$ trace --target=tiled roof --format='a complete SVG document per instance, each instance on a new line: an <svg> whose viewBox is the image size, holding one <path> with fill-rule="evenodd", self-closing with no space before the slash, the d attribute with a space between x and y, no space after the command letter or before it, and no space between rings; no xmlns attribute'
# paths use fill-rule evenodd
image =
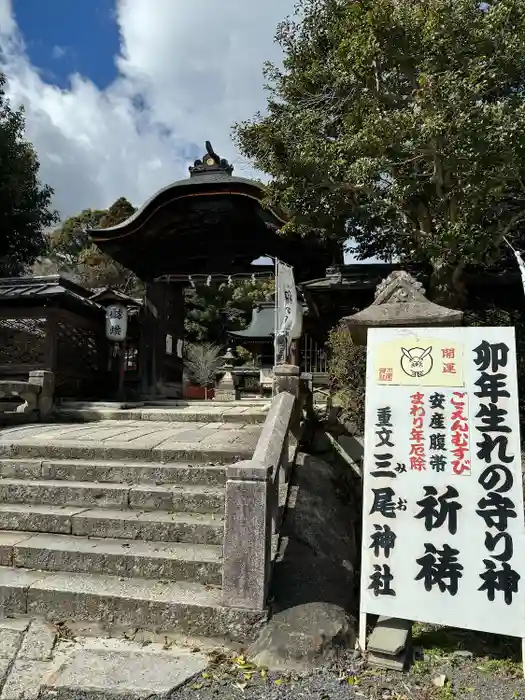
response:
<svg viewBox="0 0 525 700"><path fill-rule="evenodd" d="M0 278L0 303L3 301L14 301L26 299L37 299L41 300L63 296L75 299L79 302L93 308L100 308L100 306L89 299L91 293L82 287L58 275L51 276L7 278Z"/></svg>
<svg viewBox="0 0 525 700"><path fill-rule="evenodd" d="M273 305L271 306L255 307L252 312L252 317L250 325L246 329L237 331L230 331L229 334L236 337L245 338L255 338L259 339L266 338L270 339L274 336L275 314Z"/></svg>

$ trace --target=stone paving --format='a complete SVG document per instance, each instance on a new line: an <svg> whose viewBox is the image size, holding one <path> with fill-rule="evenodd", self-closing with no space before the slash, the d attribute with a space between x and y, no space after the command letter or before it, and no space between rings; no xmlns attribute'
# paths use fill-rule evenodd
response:
<svg viewBox="0 0 525 700"><path fill-rule="evenodd" d="M175 422L140 420L100 420L95 422L82 424L42 424L0 428L0 456L9 457L38 458L44 454L47 458L64 459L106 459L145 460L160 462L187 460L194 461L193 456L196 452L200 461L251 459L262 426L253 423Z"/></svg>
<svg viewBox="0 0 525 700"><path fill-rule="evenodd" d="M98 447L117 448L136 448L154 451L174 445L222 446L226 447L234 445L251 446L256 443L260 430L260 425L236 423L182 422L144 421L138 423L134 420L125 421L104 420L93 423L81 424L35 424L0 429L0 447L18 444L38 444L42 446L52 445L86 444L91 448L95 442Z"/></svg>
<svg viewBox="0 0 525 700"><path fill-rule="evenodd" d="M164 696L207 667L208 660L205 654L189 646L175 645L166 639L164 644L96 637L74 638L66 628L56 627L37 618L0 618L0 700L35 700L39 698L58 700L74 698L125 698L131 700Z"/></svg>
<svg viewBox="0 0 525 700"><path fill-rule="evenodd" d="M178 421L200 421L220 423L263 423L269 408L270 402L266 400L259 400L254 402L211 402L171 402L167 405L153 405L130 406L116 404L95 402L68 402L59 407L59 414L65 418L88 420L145 420L169 422Z"/></svg>

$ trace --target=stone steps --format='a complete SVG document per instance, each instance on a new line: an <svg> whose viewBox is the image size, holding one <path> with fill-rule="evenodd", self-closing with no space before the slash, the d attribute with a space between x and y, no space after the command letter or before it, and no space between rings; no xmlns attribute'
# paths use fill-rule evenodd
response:
<svg viewBox="0 0 525 700"><path fill-rule="evenodd" d="M85 460L45 460L32 458L22 459L0 459L0 476L17 479L42 479L89 482L138 484L138 483L159 485L168 484L204 484L212 486L224 485L226 479L224 466L216 466L212 464L186 463L171 463L167 464L149 463L134 463L105 460L101 461Z"/></svg>
<svg viewBox="0 0 525 700"><path fill-rule="evenodd" d="M40 534L7 531L0 533L0 565L36 570L102 574L129 578L158 579L173 581L191 581L204 584L221 585L221 568L222 550L221 546L179 543L149 542L80 537L70 535Z"/></svg>
<svg viewBox="0 0 525 700"><path fill-rule="evenodd" d="M212 405L208 408L201 405L197 407L187 406L164 407L146 406L125 408L91 405L73 404L63 404L56 410L55 415L58 420L77 422L112 420L127 421L186 422L212 423L263 424L266 417L268 406L265 402L258 405L243 407L232 407L227 404Z"/></svg>
<svg viewBox="0 0 525 700"><path fill-rule="evenodd" d="M114 510L101 508L85 509L74 507L32 504L0 504L0 530L34 532L53 534L65 534L78 536L163 542L184 542L192 544L201 544L222 545L224 530L224 520L222 515L190 513L169 513L164 511Z"/></svg>
<svg viewBox="0 0 525 700"><path fill-rule="evenodd" d="M126 442L113 441L110 446L94 442L83 442L79 440L64 440L59 443L50 441L45 444L37 441L31 442L19 442L9 445L0 445L0 457L12 459L36 459L41 458L44 451L46 460L76 460L101 462L106 460L134 462L175 463L185 462L196 463L229 463L252 458L253 450L247 448L242 444L236 445L218 445L214 448L210 440L207 445L203 445L192 443L178 443L174 446L148 448L141 445L133 446Z"/></svg>
<svg viewBox="0 0 525 700"><path fill-rule="evenodd" d="M57 480L31 480L0 478L0 503L36 504L45 505L76 506L88 508L125 508L147 510L159 510L194 513L210 513L223 514L225 497L224 488L219 486L185 485L121 484L89 482L73 482Z"/></svg>
<svg viewBox="0 0 525 700"><path fill-rule="evenodd" d="M55 621L81 620L206 636L228 636L242 640L261 614L224 608L221 603L222 557L227 464L252 457L261 427L255 422L236 420L247 409L238 407L231 420L224 417L233 406L224 405L199 413L197 422L188 420L189 413L183 407L144 408L142 418L128 416L108 419L114 408L97 407L100 418L91 423L84 422L25 425L0 430L0 614L19 613L45 616ZM82 412L94 407L68 408ZM252 415L264 416L261 406ZM158 411L169 411L161 419Z"/></svg>
<svg viewBox="0 0 525 700"><path fill-rule="evenodd" d="M262 618L262 614L222 607L219 587L183 581L175 582L166 582L92 574L42 572L0 567L0 605L5 616L16 614L41 616L54 621L98 621L109 628L116 626L149 629L161 633L176 630L183 634L222 637L227 631L231 639L243 641L249 636L253 628Z"/></svg>
<svg viewBox="0 0 525 700"><path fill-rule="evenodd" d="M21 459L53 461L59 460L75 460L95 462L112 462L168 464L184 463L221 464L251 458L260 430L260 426L239 424L143 421L130 421L102 420L92 423L63 424L59 423L18 426L0 430L0 459Z"/></svg>

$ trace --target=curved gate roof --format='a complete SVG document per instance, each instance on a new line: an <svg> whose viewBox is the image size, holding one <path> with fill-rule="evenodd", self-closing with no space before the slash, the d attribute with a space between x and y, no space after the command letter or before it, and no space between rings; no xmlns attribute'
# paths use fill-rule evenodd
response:
<svg viewBox="0 0 525 700"><path fill-rule="evenodd" d="M207 141L207 153L190 168L190 178L173 183L160 190L126 221L107 229L93 229L89 231L91 238L102 250L143 279L149 280L168 275L180 275L224 273L231 274L250 271L252 261L262 256L276 257L294 266L297 280L302 280L321 275L330 261L330 254L325 246L304 239L279 236L279 230L286 221L283 213L263 207L264 186L256 181L233 176L233 166L216 154Z"/></svg>

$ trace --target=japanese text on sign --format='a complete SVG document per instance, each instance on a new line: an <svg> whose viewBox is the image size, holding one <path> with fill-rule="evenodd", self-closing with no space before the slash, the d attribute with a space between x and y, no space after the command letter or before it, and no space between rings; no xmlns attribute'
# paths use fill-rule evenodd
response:
<svg viewBox="0 0 525 700"><path fill-rule="evenodd" d="M518 415L515 342L513 328L478 328L444 329L374 329L369 331L367 367L361 600L362 612L523 637L525 561L521 457Z"/></svg>

